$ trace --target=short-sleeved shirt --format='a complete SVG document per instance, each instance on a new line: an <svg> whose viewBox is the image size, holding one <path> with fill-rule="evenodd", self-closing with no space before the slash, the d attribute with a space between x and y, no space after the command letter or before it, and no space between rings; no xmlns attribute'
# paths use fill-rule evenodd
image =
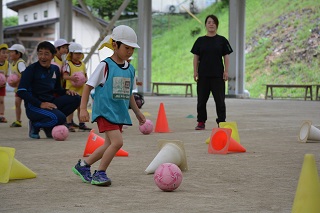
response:
<svg viewBox="0 0 320 213"><path fill-rule="evenodd" d="M90 77L86 84L95 88L95 92L93 105L92 112L92 121L94 122L99 117L103 117L109 122L114 124L125 125L132 125L129 113L128 112L130 96L132 95L132 88L134 77L135 72L134 67L125 61L125 64L118 64L110 58L106 58L103 62L101 62Z"/></svg>
<svg viewBox="0 0 320 213"><path fill-rule="evenodd" d="M192 53L199 56L198 77L204 77L223 78L224 66L223 62L222 57L229 54L233 52L233 51L227 39L224 37L217 34L217 35L211 37L207 36L203 36L198 38L195 42L191 50L191 54Z"/></svg>

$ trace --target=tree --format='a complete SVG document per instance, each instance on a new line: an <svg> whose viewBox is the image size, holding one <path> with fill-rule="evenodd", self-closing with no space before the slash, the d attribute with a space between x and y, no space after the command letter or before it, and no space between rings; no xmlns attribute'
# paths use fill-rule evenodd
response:
<svg viewBox="0 0 320 213"><path fill-rule="evenodd" d="M17 26L18 24L18 16L13 16L9 17L3 18L3 26L6 27L13 26Z"/></svg>
<svg viewBox="0 0 320 213"><path fill-rule="evenodd" d="M100 1L94 0L84 0L84 1L88 6L93 13L94 14L96 14L101 18L111 20L115 13L122 3L124 1L120 0L98 0ZM133 16L137 17L137 13L138 7L137 8L138 0L131 0L125 11L125 15L124 13L120 18L121 19L128 18L128 16L132 17ZM73 0L74 4L80 7L80 6L76 0Z"/></svg>

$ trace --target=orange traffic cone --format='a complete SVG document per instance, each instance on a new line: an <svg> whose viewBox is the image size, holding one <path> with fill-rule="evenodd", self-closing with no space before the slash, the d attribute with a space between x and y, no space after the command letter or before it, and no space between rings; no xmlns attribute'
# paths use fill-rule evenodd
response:
<svg viewBox="0 0 320 213"><path fill-rule="evenodd" d="M213 154L226 154L232 152L246 152L246 149L240 144L232 138L231 137L232 130L227 128L213 128L210 141L208 148L208 153Z"/></svg>
<svg viewBox="0 0 320 213"><path fill-rule="evenodd" d="M116 153L116 156L121 157L127 157L128 156L128 152L124 151L126 150L121 149L117 151L119 152Z"/></svg>
<svg viewBox="0 0 320 213"><path fill-rule="evenodd" d="M99 135L95 134L93 129L92 129L89 134L87 141L86 146L84 150L83 157L86 157L93 153L97 148L103 145L105 140L101 137ZM127 152L122 149L120 149L116 154L115 156L128 156L128 152Z"/></svg>
<svg viewBox="0 0 320 213"><path fill-rule="evenodd" d="M159 112L158 110L158 115L155 128L154 132L162 133L166 133L171 131L170 130L168 126L168 123L164 107L164 104L162 103L160 103Z"/></svg>

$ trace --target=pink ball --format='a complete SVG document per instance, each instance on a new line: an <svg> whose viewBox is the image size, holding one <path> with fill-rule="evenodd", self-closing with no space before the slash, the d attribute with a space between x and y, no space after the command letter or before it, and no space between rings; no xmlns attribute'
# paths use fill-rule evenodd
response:
<svg viewBox="0 0 320 213"><path fill-rule="evenodd" d="M9 75L7 79L7 83L12 87L18 87L19 81L20 81L20 77L16 74L13 74Z"/></svg>
<svg viewBox="0 0 320 213"><path fill-rule="evenodd" d="M146 135L151 133L153 130L153 124L151 120L147 119L146 118L146 122L142 125L139 126L139 128L140 132Z"/></svg>
<svg viewBox="0 0 320 213"><path fill-rule="evenodd" d="M156 184L161 190L166 191L168 192L173 191L179 187L181 183L183 178L182 173L179 167L176 165L172 163L163 163L165 164L161 164L156 170L154 174L154 180Z"/></svg>
<svg viewBox="0 0 320 213"><path fill-rule="evenodd" d="M59 126L55 126L52 130L52 137L57 141L62 141L66 140L67 136L68 138L69 132L68 128L64 125L57 125Z"/></svg>
<svg viewBox="0 0 320 213"><path fill-rule="evenodd" d="M2 73L0 73L0 86L4 85L6 82L6 78L4 74Z"/></svg>
<svg viewBox="0 0 320 213"><path fill-rule="evenodd" d="M82 87L86 82L86 78L83 72L77 72L72 75L78 77L78 81L77 82L73 81L71 81L71 84L75 87Z"/></svg>

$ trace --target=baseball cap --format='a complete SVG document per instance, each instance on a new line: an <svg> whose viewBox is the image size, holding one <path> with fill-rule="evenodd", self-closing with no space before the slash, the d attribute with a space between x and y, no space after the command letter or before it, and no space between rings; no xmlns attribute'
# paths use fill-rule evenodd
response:
<svg viewBox="0 0 320 213"><path fill-rule="evenodd" d="M134 30L128 26L124 25L120 25L116 27L115 27L112 32L111 37L113 40L122 42L122 43L131 47L138 48L140 48L137 43L137 36Z"/></svg>
<svg viewBox="0 0 320 213"><path fill-rule="evenodd" d="M22 53L23 55L25 52L25 47L23 45L19 44L14 44L9 48L7 49L10 50L15 50Z"/></svg>
<svg viewBox="0 0 320 213"><path fill-rule="evenodd" d="M64 39L59 39L55 41L54 44L54 45L56 48L64 45L69 45L69 43Z"/></svg>
<svg viewBox="0 0 320 213"><path fill-rule="evenodd" d="M3 43L4 44L0 44L0 49L8 49L8 45Z"/></svg>

